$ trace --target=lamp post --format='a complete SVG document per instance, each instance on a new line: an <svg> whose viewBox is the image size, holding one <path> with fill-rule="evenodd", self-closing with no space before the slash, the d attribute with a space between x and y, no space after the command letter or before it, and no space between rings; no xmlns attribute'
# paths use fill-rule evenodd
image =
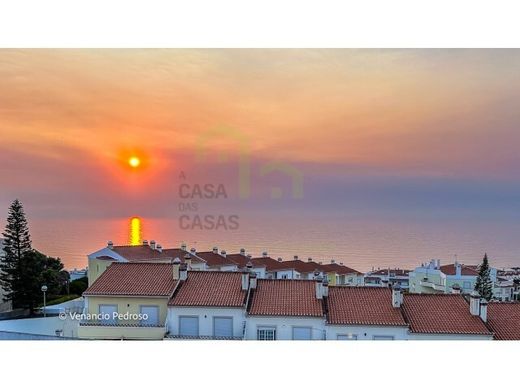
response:
<svg viewBox="0 0 520 390"><path fill-rule="evenodd" d="M46 285L43 285L41 288L42 293L43 291L43 305L44 303L43 312L45 318L46 316L46 295L47 289L48 289Z"/></svg>

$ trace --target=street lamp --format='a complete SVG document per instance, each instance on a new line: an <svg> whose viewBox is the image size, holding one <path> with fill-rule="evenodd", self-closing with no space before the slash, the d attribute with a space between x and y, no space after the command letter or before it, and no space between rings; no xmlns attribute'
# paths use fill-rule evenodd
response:
<svg viewBox="0 0 520 390"><path fill-rule="evenodd" d="M48 289L46 285L44 285L41 288L42 293L43 291L43 301L44 305L43 310L44 317L46 317L46 293Z"/></svg>

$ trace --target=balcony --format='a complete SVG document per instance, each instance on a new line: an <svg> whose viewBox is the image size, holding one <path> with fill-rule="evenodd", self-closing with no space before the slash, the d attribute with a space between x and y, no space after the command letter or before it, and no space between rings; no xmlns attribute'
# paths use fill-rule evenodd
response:
<svg viewBox="0 0 520 390"><path fill-rule="evenodd" d="M423 278L419 283L421 286L430 288L436 291L445 292L445 286L443 285L437 284L428 280L427 278Z"/></svg>
<svg viewBox="0 0 520 390"><path fill-rule="evenodd" d="M166 335L165 339L178 340L235 340L235 341L239 340L243 340L243 338L241 337L230 337L208 336L191 336L171 335Z"/></svg>
<svg viewBox="0 0 520 390"><path fill-rule="evenodd" d="M165 323L157 324L148 324L137 321L128 321L106 322L95 320L85 320L80 322L78 329L79 338L84 339L95 339L118 340L122 340L126 339L133 340L162 340L167 332Z"/></svg>

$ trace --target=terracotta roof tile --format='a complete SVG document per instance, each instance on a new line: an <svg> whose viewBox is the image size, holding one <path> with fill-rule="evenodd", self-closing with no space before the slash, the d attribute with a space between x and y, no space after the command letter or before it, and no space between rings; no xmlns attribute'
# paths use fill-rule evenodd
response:
<svg viewBox="0 0 520 390"><path fill-rule="evenodd" d="M253 267L261 268L262 267L266 267L266 266L260 259L262 258L250 258L241 254L228 254L226 258L232 261L237 264L238 267L242 268L246 267L247 263L250 262L252 263ZM277 260L272 260L275 261Z"/></svg>
<svg viewBox="0 0 520 390"><path fill-rule="evenodd" d="M231 260L230 260L223 256L217 253L217 254L211 251L206 251L208 252L197 252L196 255L201 258L206 262L209 267L217 267L229 265L237 265Z"/></svg>
<svg viewBox="0 0 520 390"><path fill-rule="evenodd" d="M101 275L84 293L84 295L130 295L135 296L168 296L173 292L176 282L173 278L173 272L171 264L151 263L112 263Z"/></svg>
<svg viewBox="0 0 520 390"><path fill-rule="evenodd" d="M242 290L241 277L241 272L219 271L189 271L187 279L180 284L173 296L167 305L174 306L206 306L229 307L239 307L244 305L247 295L247 291Z"/></svg>
<svg viewBox="0 0 520 390"><path fill-rule="evenodd" d="M124 246L114 246L112 250L129 261L151 261L149 262L158 261L166 261L178 258L183 262L185 254L190 254L192 258L192 262L200 262L202 261L188 252L178 248L164 249L160 251L156 249L152 249L149 245L126 245Z"/></svg>
<svg viewBox="0 0 520 390"><path fill-rule="evenodd" d="M495 339L502 340L520 340L520 303L517 302L513 303L506 303L492 302L488 304L488 324L489 326L495 334Z"/></svg>
<svg viewBox="0 0 520 390"><path fill-rule="evenodd" d="M478 276L478 266L476 266L468 265L468 266L461 264L461 275L470 276ZM448 264L440 267L440 269L444 274L449 275L455 275L456 273L456 269L455 264Z"/></svg>
<svg viewBox="0 0 520 390"><path fill-rule="evenodd" d="M298 316L323 317L323 306L322 301L316 298L315 282L303 280L269 280L263 279L257 281L257 288L253 291L248 315L278 316Z"/></svg>
<svg viewBox="0 0 520 390"><path fill-rule="evenodd" d="M444 334L475 334L486 335L491 334L480 317L471 315L469 305L462 295L442 294L404 294L404 302L402 306L404 314L410 326L410 332L415 333Z"/></svg>
<svg viewBox="0 0 520 390"><path fill-rule="evenodd" d="M358 287L329 287L328 308L328 323L335 325L371 325L394 326L407 326L400 309L392 307L392 291L388 288Z"/></svg>

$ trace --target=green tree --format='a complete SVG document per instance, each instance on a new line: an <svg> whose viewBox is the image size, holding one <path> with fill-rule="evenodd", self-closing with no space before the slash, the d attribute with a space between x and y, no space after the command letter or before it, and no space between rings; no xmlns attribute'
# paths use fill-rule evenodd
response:
<svg viewBox="0 0 520 390"><path fill-rule="evenodd" d="M32 250L28 225L21 202L17 198L10 206L8 213L6 228L3 234L4 239L3 246L4 254L0 266L0 283L5 291L4 301L12 301L14 308L21 307L20 297L20 293L23 289L23 283L22 276L24 274L23 256Z"/></svg>
<svg viewBox="0 0 520 390"><path fill-rule="evenodd" d="M60 259L52 258L32 249L27 221L21 203L16 199L10 207L4 237L4 248L5 254L0 269L0 282L6 292L6 300L12 300L14 308L28 308L32 313L42 299L41 285L47 285L49 296L59 295L63 287L68 281L68 272L66 281L63 271L63 265Z"/></svg>
<svg viewBox="0 0 520 390"><path fill-rule="evenodd" d="M493 283L490 276L490 269L487 252L484 257L482 262L478 268L479 272L475 286L475 289L480 295L482 297L489 301L493 298Z"/></svg>

